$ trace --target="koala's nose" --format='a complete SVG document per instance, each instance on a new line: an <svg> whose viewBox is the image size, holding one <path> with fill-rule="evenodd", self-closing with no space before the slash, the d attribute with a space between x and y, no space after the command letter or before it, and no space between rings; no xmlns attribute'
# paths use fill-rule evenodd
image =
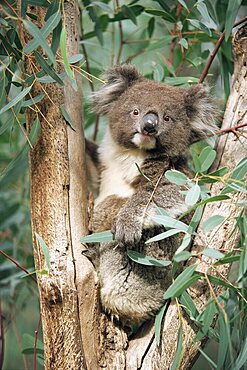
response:
<svg viewBox="0 0 247 370"><path fill-rule="evenodd" d="M157 132L158 121L158 117L155 113L151 112L149 113L148 113L143 117L142 126L143 127L141 127L144 132L148 134L153 134Z"/></svg>

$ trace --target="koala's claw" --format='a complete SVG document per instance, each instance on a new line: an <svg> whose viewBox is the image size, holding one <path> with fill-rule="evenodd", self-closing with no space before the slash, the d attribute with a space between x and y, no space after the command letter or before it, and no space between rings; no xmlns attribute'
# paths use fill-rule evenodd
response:
<svg viewBox="0 0 247 370"><path fill-rule="evenodd" d="M119 244L128 246L130 248L134 248L134 245L140 241L142 234L142 228L136 223L128 224L117 221L114 226L113 225L112 232L113 232L115 241Z"/></svg>

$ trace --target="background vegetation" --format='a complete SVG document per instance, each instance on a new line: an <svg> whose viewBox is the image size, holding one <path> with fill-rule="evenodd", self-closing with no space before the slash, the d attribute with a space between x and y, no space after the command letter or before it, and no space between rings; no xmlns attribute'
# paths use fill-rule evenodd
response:
<svg viewBox="0 0 247 370"><path fill-rule="evenodd" d="M175 85L186 85L198 82L211 52L218 40L223 30L225 30L225 39L222 44L208 76L208 80L222 110L230 91L230 79L233 69L231 33L234 22L246 14L246 1L207 0L149 1L79 1L80 12L81 54L68 58L66 52L66 31L63 27L63 12L66 2L53 0L23 0L19 10L15 1L5 0L0 3L0 187L0 230L1 244L0 267L0 293L1 315L4 327L2 335L4 339L4 370L30 369L33 365L33 353L34 333L38 326L39 314L38 292L34 281L16 266L15 262L30 272L34 271L30 225L29 200L28 152L37 135L38 128L28 135L25 123L25 110L29 107L37 112L37 127L40 113L38 103L46 93L45 88L47 83L57 83L61 85L67 74L75 88L74 71L79 71L82 76L84 95L86 136L100 141L105 125L104 118L96 116L90 112L88 102L89 93L101 83L100 76L103 70L108 66L125 61L133 63L149 78ZM246 274L246 255L243 248L246 242L247 222L241 207L236 224L242 235L236 257L232 254L227 256L229 262L240 259L240 265L235 270L236 287L228 286L229 290L221 299L225 311L221 311L214 300L208 304L209 309L199 316L194 310L192 302L188 306L191 314L196 322L204 322L204 327L200 335L209 336L218 344L220 336L227 339L215 349L216 353L213 359L207 357L207 368L225 368L233 366L234 369L246 368L247 344L245 335L247 322L245 314L246 305L239 294L244 287L244 281ZM32 11L34 7L42 6L47 10L45 26L40 30L35 26L36 18ZM24 54L30 59L35 58L40 65L41 71L24 71ZM236 170L240 188L231 188L230 191L244 191L242 179L246 171L246 162ZM38 79L43 87L43 92L35 97L30 94L32 85ZM22 39L19 31L21 22L30 34L30 41ZM222 318L214 331L209 328L216 313ZM38 342L37 349L39 363L36 368L42 368L42 344ZM194 159L206 145L194 148ZM68 123L73 125L62 106L61 111ZM208 168L197 168L195 172L206 172ZM223 172L217 175L221 179L227 174ZM213 227L220 224L213 220ZM60 43L60 52L55 55Z"/></svg>

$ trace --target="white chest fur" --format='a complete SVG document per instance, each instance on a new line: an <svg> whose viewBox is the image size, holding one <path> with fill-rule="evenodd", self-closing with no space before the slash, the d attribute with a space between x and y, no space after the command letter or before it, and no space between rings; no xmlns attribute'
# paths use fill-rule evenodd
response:
<svg viewBox="0 0 247 370"><path fill-rule="evenodd" d="M134 189L130 184L139 173L138 169L142 164L145 158L144 153L139 149L126 149L121 147L115 143L108 128L108 130L99 149L100 160L103 166L103 170L101 174L100 191L95 203L97 204L104 200L108 195L116 195L120 197L130 197L134 193Z"/></svg>

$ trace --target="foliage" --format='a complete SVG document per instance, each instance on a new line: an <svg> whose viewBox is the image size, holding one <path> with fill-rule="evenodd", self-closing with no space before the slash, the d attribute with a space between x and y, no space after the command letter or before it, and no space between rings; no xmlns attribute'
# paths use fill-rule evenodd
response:
<svg viewBox="0 0 247 370"><path fill-rule="evenodd" d="M75 71L82 75L85 94L85 128L88 135L100 138L104 129L105 121L88 110L88 93L101 83L100 76L104 67L124 61L129 61L139 66L147 77L174 85L185 85L197 83L211 51L225 28L226 36L210 71L209 82L216 86L218 97L225 100L229 94L229 78L232 73L231 31L241 4L246 6L246 1L203 0L133 1L129 3L114 1L79 1L81 13L81 54L71 56L66 53L66 30L63 24L65 3L57 0L23 0L19 10L15 0L5 0L1 2L0 31L0 158L1 212L0 221L1 249L30 272L34 271L31 244L30 217L28 209L29 195L29 182L27 174L27 156L38 135L42 100L47 94L46 89L47 83L63 86L65 77L69 79L73 88L77 89ZM178 305L186 310L191 319L200 329L195 341L208 336L216 341L223 338L219 345L217 364L207 358L213 368L226 368L233 365L239 370L246 360L246 320L241 320L247 304L242 300L246 270L246 246L247 224L245 214L240 212L235 224L241 235L238 251L226 254L205 248L202 254L216 259L215 268L220 264L238 261L238 271L234 285L212 275L212 283L227 286L228 290L220 296L219 301L212 300L202 312L198 312L186 289L197 279L207 279L194 271L194 266L183 271L186 276L182 289L177 283L178 275L165 298L177 297ZM160 210L156 220L169 229L155 239L183 232L184 236L182 243L174 258L174 274L179 262L191 260L192 254L186 249L196 232L203 205L210 202L230 199L235 192L247 192L242 180L246 171L246 159L241 162L230 175L226 167L211 173L207 173L215 157L215 151L205 144L192 149L195 177L190 179L177 171L167 171L166 176L168 180L182 187L187 186L186 201L196 212L188 226L180 220L174 220ZM9 324L14 323L13 315L27 306L30 297L36 289L29 278L22 279L23 273L18 271L13 263L0 255L1 287L1 298L5 303L2 308ZM207 220L203 226L206 233L216 227L223 227L225 220L218 214ZM219 181L225 185L223 191L215 197L211 197L205 185ZM26 130L25 115L28 108L36 112L36 120L30 133ZM180 330L173 369L179 365L182 346L182 330ZM30 337L26 335L20 345L25 354L32 353ZM45 9L45 19L41 28L36 9ZM66 122L73 128L73 122L61 104L60 109ZM37 80L42 88L40 94L33 96L32 87ZM217 325L212 329L211 324L215 316L220 316ZM22 26L30 36L27 40L20 31ZM25 71L24 56L28 59L30 70ZM145 256L129 256L145 263ZM37 350L42 357L42 346L38 343ZM37 326L37 320L32 324L31 334ZM35 69L34 60L39 64L40 70ZM158 262L150 260L146 258L146 264ZM24 360L23 367L27 368L28 364ZM17 363L23 360L17 355ZM50 258L46 254L47 266ZM109 233L102 236L108 238Z"/></svg>

